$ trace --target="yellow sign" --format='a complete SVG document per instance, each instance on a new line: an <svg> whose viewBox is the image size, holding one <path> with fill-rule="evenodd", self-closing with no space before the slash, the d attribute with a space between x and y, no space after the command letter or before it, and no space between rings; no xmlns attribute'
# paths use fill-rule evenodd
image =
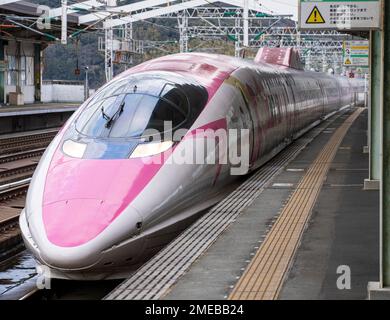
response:
<svg viewBox="0 0 390 320"><path fill-rule="evenodd" d="M369 46L352 46L351 49L354 50L369 50Z"/></svg>
<svg viewBox="0 0 390 320"><path fill-rule="evenodd" d="M317 6L315 6L311 12L306 22L306 24L324 24L325 22L325 20L319 10Z"/></svg>
<svg viewBox="0 0 390 320"><path fill-rule="evenodd" d="M352 63L350 59L348 58L346 59L344 64L347 65L351 65Z"/></svg>

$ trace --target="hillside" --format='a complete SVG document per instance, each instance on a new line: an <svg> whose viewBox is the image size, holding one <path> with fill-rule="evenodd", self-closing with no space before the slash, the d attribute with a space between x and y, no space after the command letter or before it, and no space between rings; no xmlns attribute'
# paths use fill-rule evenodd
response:
<svg viewBox="0 0 390 320"><path fill-rule="evenodd" d="M84 71L84 65L89 67L90 84L92 88L96 88L100 86L105 82L104 67L104 57L103 53L98 51L98 36L104 36L103 30L98 30L100 31L83 33L76 39L69 41L68 45L54 44L49 46L44 52L44 79L69 80L83 80L85 76ZM153 21L153 18L147 22L139 22L134 25L134 38L138 39L154 41L164 41L169 40L171 41L158 49L148 47L144 56L134 57L134 63L137 64L149 59L171 53L175 53L179 51L178 41L179 35L176 29L176 21L163 22L160 20ZM228 54L234 54L234 43L230 41L212 40L214 41L200 41L197 39L190 40L190 48L197 51L210 51ZM60 0L30 0L31 2L46 5L52 8L59 7L61 2ZM115 73L117 73L131 66L119 65L115 65ZM121 5L133 2L136 0L129 0L127 1L121 1ZM80 68L80 75L75 74L75 68Z"/></svg>

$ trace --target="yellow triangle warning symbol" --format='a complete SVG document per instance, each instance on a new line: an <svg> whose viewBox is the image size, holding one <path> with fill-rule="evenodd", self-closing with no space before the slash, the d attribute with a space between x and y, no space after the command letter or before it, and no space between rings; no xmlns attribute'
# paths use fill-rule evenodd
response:
<svg viewBox="0 0 390 320"><path fill-rule="evenodd" d="M351 65L352 63L350 59L348 57L345 61L345 65Z"/></svg>
<svg viewBox="0 0 390 320"><path fill-rule="evenodd" d="M306 22L306 24L324 24L325 22L325 20L319 10L317 6L315 6L309 16Z"/></svg>

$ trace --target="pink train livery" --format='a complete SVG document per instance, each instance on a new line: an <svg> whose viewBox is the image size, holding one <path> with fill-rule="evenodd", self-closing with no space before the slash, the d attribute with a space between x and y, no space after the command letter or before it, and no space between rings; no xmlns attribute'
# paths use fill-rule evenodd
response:
<svg viewBox="0 0 390 320"><path fill-rule="evenodd" d="M288 145L326 117L346 107L360 103L364 86L361 81L301 70L299 56L292 48L262 48L254 60L234 58L227 56L198 53L176 54L149 61L128 70L105 85L84 103L68 121L52 142L41 159L28 191L26 206L20 217L20 224L25 244L40 264L49 267L53 278L97 280L127 277L144 261L163 247L207 209L219 201L238 176L231 173L235 164L219 161L222 153L229 154L231 146L230 138L224 151L217 136L197 135L200 129L214 132L236 130L238 142L241 131L246 133L245 146L249 159L241 169L241 174L247 174L258 168ZM182 164L172 160L190 148L195 148L194 152L203 159ZM184 133L179 140L171 137L179 131ZM202 140L215 139L209 144L193 142ZM215 163L208 161L209 154L214 154Z"/></svg>

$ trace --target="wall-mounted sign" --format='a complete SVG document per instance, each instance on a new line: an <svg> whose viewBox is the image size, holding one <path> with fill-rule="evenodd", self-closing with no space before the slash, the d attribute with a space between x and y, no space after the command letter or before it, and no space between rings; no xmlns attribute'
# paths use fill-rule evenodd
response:
<svg viewBox="0 0 390 320"><path fill-rule="evenodd" d="M347 30L358 30L381 29L381 0L352 1L344 0L300 0L299 11L299 23L300 29L324 29Z"/></svg>
<svg viewBox="0 0 390 320"><path fill-rule="evenodd" d="M313 10L311 12L306 21L306 24L324 24L325 22L325 20L322 15L317 6L314 6Z"/></svg>
<svg viewBox="0 0 390 320"><path fill-rule="evenodd" d="M343 46L343 56L344 66L348 66L369 67L369 41L363 40L361 41L344 41Z"/></svg>

